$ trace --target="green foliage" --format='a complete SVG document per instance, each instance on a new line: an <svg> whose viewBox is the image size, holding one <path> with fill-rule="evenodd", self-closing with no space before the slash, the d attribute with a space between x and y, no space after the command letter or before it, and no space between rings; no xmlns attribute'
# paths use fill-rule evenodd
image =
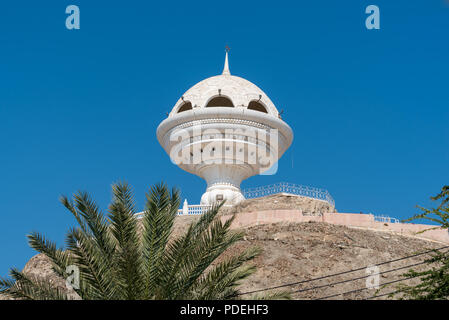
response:
<svg viewBox="0 0 449 320"><path fill-rule="evenodd" d="M429 259L425 260L428 270L419 272L412 269L403 275L404 278L418 278L421 282L416 286L399 285L396 292L393 296L397 296L402 299L425 300L438 300L443 299L445 300L449 298L449 251L445 250L440 251L435 250ZM438 226L427 230L439 228L449 229L449 186L444 186L441 191L437 196L430 198L434 201L442 200L436 208L427 209L419 206L422 212L405 221L409 221L419 219L425 219L440 224Z"/></svg>
<svg viewBox="0 0 449 320"><path fill-rule="evenodd" d="M112 186L113 198L106 217L87 193L80 192L71 200L66 197L61 198L62 203L76 219L78 226L70 229L66 236L66 250L58 249L56 245L38 233L31 233L28 237L30 246L50 259L54 271L65 280L69 276L66 269L71 265L79 268L79 288L73 288L80 298L88 300L205 299L237 299L239 294L238 285L255 271L255 267L248 263L261 253L259 248L251 248L226 258L220 258L225 251L243 238L243 233L229 230L234 217L224 221L217 217L220 205L214 207L190 225L185 233L177 238L172 235L174 222L180 204L179 193L176 189L170 190L163 184L156 185L147 193L145 210L140 221L136 216L133 195L129 186L124 182ZM0 293L19 299L71 299L66 290L62 290L41 279L29 276L15 269L10 270L11 279L0 278ZM285 293L275 293L259 298L289 298Z"/></svg>

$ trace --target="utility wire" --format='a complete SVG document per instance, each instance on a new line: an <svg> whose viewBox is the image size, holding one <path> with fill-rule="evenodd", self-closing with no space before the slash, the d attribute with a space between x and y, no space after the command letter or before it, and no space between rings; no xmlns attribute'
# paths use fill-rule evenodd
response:
<svg viewBox="0 0 449 320"><path fill-rule="evenodd" d="M366 300L370 300L372 299L381 297L386 296L392 294L394 294L400 292L399 290L397 291L395 291L380 295L375 295L367 298Z"/></svg>
<svg viewBox="0 0 449 320"><path fill-rule="evenodd" d="M359 277L341 281L332 283L325 285L313 287L312 288L302 289L291 293L296 293L308 291L324 287L331 286L343 283L359 280L361 279L370 277L374 275L379 275L407 268L425 264L428 262L426 261L425 261L405 266L393 269L392 269L377 273ZM395 292L391 292L387 294L383 294L379 296L373 296L367 299L369 299L379 297L380 297L394 293L398 292L397 291ZM407 279L401 279L391 282L382 285L386 285L390 283L397 282L409 279L410 278L405 278ZM345 293L340 293L343 294Z"/></svg>
<svg viewBox="0 0 449 320"><path fill-rule="evenodd" d="M427 263L425 260L424 262L422 262L405 266L394 269L389 270L373 274L371 274L355 278L340 281L324 285L312 287L312 288L301 289L293 292L291 293L298 293L312 290L321 288L335 285L345 283L362 279L370 277L375 275L379 275L403 269L420 265Z"/></svg>
<svg viewBox="0 0 449 320"><path fill-rule="evenodd" d="M366 288L361 288L353 290L340 293L327 296L316 299L318 300L322 300L338 296L346 294L353 293L369 289L370 288L364 287ZM411 279L417 277L418 275L417 276L407 277L409 278L400 279L388 282L383 284L383 286L394 283Z"/></svg>
<svg viewBox="0 0 449 320"><path fill-rule="evenodd" d="M373 265L369 265L367 266L358 268L333 274L306 280L290 283L270 287L266 288L258 289L237 294L237 296L256 293L290 286L301 284L324 279L336 276L354 272L363 270ZM400 261L419 256L435 251L438 251L444 249L449 248L449 246L444 246L444 247L433 249L420 253L404 257L391 260L376 264L376 266L379 266L395 262ZM347 282L358 279L353 279L345 282ZM312 290L313 288L307 289ZM324 286L329 286L328 284ZM319 287L324 287L323 285Z"/></svg>

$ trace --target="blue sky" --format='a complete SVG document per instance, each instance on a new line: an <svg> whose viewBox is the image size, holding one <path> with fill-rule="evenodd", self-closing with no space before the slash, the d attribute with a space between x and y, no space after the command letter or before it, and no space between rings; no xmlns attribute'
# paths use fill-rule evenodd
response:
<svg viewBox="0 0 449 320"><path fill-rule="evenodd" d="M183 93L200 80L220 73L223 66L225 44L231 46L230 61L231 73L252 81L264 90L279 109L284 109L283 119L293 128L295 135L293 144L280 161L277 175L253 177L243 183L243 188L283 181L325 188L333 195L339 212L370 212L404 218L416 213L415 204L430 206L429 196L434 195L448 182L449 170L449 4L445 1L258 1L158 1L8 1L0 5L0 201L0 275L6 275L10 266L22 267L35 252L28 247L25 235L36 229L63 246L65 231L75 222L57 199L62 194L70 195L79 190L89 191L104 209L111 199L110 185L123 178L133 185L138 206L143 207L144 194L151 185L162 180L181 189L183 197L196 204L205 189L205 181L174 166L158 143L155 134L158 125ZM71 4L79 5L81 13L81 30L65 29L65 7ZM380 7L380 30L366 30L365 25L365 7L374 3Z"/></svg>

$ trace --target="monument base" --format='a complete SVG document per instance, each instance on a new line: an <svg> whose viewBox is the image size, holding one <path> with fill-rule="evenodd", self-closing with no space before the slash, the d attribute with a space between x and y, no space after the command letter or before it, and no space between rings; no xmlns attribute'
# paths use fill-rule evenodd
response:
<svg viewBox="0 0 449 320"><path fill-rule="evenodd" d="M241 192L240 188L229 184L214 184L206 189L206 192L202 195L201 200L201 205L212 205L219 202L225 201L225 205L234 205L246 199Z"/></svg>

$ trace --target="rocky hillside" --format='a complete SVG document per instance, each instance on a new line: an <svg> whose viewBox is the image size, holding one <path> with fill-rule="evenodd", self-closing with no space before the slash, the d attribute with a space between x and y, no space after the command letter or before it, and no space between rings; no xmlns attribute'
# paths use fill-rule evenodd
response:
<svg viewBox="0 0 449 320"><path fill-rule="evenodd" d="M260 246L263 250L262 255L255 260L258 270L240 287L244 292L312 279L387 261L403 257L432 248L444 246L437 243L374 231L348 228L324 223L311 222L309 223L261 225L246 229L246 238L228 251L235 252L251 246ZM339 284L291 294L296 299L316 299L365 287L366 278ZM56 276L52 271L48 260L43 255L36 255L26 264L25 271L48 279L57 286L64 287L64 281ZM292 292L352 279L366 275L365 270L359 271L283 288ZM381 272L418 263L424 260L425 255L380 266ZM364 290L359 292L334 297L330 299L365 299L370 297L374 294L374 290ZM400 274L409 268L398 271L382 274L380 279L381 284L398 279ZM185 224L196 217L179 217L178 223ZM387 293L394 290L393 286L381 290L380 294ZM177 232L181 232L181 225L178 224Z"/></svg>
<svg viewBox="0 0 449 320"><path fill-rule="evenodd" d="M248 212L263 210L269 210L296 209L300 210L305 215L320 215L323 213L337 212L334 206L325 201L315 199L307 197L285 194L278 194L274 195L244 200L231 208L222 208L222 214L228 214Z"/></svg>
<svg viewBox="0 0 449 320"><path fill-rule="evenodd" d="M310 222L308 223L263 225L252 227L246 230L245 240L238 244L234 250L238 250L255 245L264 249L262 255L256 259L257 272L248 279L241 287L244 292L308 280L356 269L408 256L418 252L423 252L431 248L441 248L442 244L375 231L356 229L324 223ZM366 278L328 286L333 283L367 276L366 269L362 270L282 288L292 293L293 299L318 299L329 296L366 287ZM400 279L400 275L409 269L407 266L421 262L425 260L426 255L390 263L379 266L379 271L382 272L403 267L407 267L398 271L385 273L380 276L380 286L388 282ZM365 290L333 297L328 299L366 299L374 296L375 290ZM379 295L393 291L395 283L380 290ZM417 271L423 266L416 266ZM411 284L412 279L405 283ZM323 286L313 290L308 289ZM378 299L385 299L389 297L382 297Z"/></svg>
<svg viewBox="0 0 449 320"><path fill-rule="evenodd" d="M444 244L378 231L359 229L319 222L305 222L301 223L282 223L261 225L245 228L245 239L228 250L227 255L252 246L260 246L264 251L255 261L258 271L242 284L241 291L246 292L299 282L303 283L280 288L292 293L293 299L316 299L332 296L328 299L366 299L374 296L375 290L363 290L342 295L340 293L366 288L365 269L354 272L328 277L319 280L307 281L314 279L385 262L444 246ZM303 215L318 215L335 209L323 201L285 195L277 195L269 197L248 200L230 209L223 210L220 214L235 213L241 216L250 211L277 209L301 209ZM65 282L54 274L47 258L41 255L35 255L24 268L25 272L47 279L56 286L65 288ZM380 265L380 272L403 268L397 271L383 273L380 277L380 285L400 279L400 275L409 269L409 266L422 262L428 256L423 255L412 258ZM183 232L190 223L199 216L177 216L173 232L175 236ZM380 289L379 295L396 290L394 285ZM413 268L419 270L424 266L420 265ZM387 299L386 295L377 299ZM409 284L416 280L407 280ZM252 294L242 296L250 298Z"/></svg>
<svg viewBox="0 0 449 320"><path fill-rule="evenodd" d="M245 229L245 239L228 251L233 252L257 245L263 249L262 255L255 260L258 271L242 284L241 291L245 292L318 278L371 265L375 265L447 245L435 242L379 231L352 228L319 222L306 222L302 223L283 223L253 226ZM288 286L278 289L297 293L292 293L293 299L317 299L361 288L365 288L366 278L328 286L333 283L362 277L368 275L364 269L357 272L353 272L292 286ZM379 266L379 273L399 268L404 268L397 271L380 274L380 285L400 279L400 275L407 271L410 266L424 261L428 254L416 257L386 264ZM358 292L337 296L328 299L366 299L374 296L375 290L365 290ZM190 216L179 216L175 225L175 233L181 233L189 223L198 217ZM379 290L378 296L393 291L396 283ZM407 284L417 283L412 279L403 282ZM414 267L416 271L425 266L420 265ZM307 289L318 286L324 287L313 290ZM388 299L384 296L376 299Z"/></svg>

